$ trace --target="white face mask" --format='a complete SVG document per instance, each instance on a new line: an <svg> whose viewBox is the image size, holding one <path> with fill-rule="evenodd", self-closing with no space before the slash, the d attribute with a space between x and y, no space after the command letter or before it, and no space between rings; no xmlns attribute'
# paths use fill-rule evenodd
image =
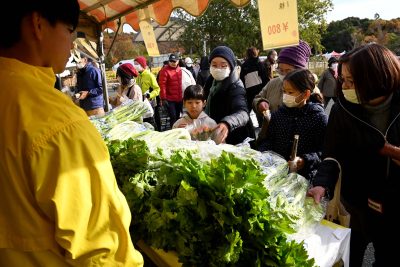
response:
<svg viewBox="0 0 400 267"><path fill-rule="evenodd" d="M342 91L346 100L352 103L356 104L360 104L360 103L357 96L355 89L345 89L345 90L343 89Z"/></svg>
<svg viewBox="0 0 400 267"><path fill-rule="evenodd" d="M79 63L77 63L77 68L79 69L83 69L85 67L85 63L81 62Z"/></svg>
<svg viewBox="0 0 400 267"><path fill-rule="evenodd" d="M222 69L213 67L210 67L210 73L213 77L215 80L219 81L223 80L229 76L231 71L230 70L229 68Z"/></svg>
<svg viewBox="0 0 400 267"><path fill-rule="evenodd" d="M330 68L334 71L336 71L338 67L338 63L333 63Z"/></svg>
<svg viewBox="0 0 400 267"><path fill-rule="evenodd" d="M299 106L301 102L299 103L296 102L296 99L297 97L291 95L285 94L283 94L283 102L286 106L292 108L290 107L295 107Z"/></svg>
<svg viewBox="0 0 400 267"><path fill-rule="evenodd" d="M142 72L144 70L142 66L139 64L134 64L135 69L139 72Z"/></svg>

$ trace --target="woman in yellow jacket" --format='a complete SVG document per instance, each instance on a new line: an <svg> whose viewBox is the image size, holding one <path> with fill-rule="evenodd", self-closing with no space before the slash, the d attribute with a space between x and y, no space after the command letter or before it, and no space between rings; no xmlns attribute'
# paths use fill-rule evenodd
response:
<svg viewBox="0 0 400 267"><path fill-rule="evenodd" d="M0 38L0 145L0 266L143 266L143 257L133 246L129 232L131 216L126 200L118 188L105 144L83 110L73 104L69 98L54 88L55 74L62 72L70 55L72 40L71 34L78 24L79 8L77 0L44 1L40 0L9 1L11 12L5 12L0 18L0 22L8 27L3 28L4 38Z"/></svg>

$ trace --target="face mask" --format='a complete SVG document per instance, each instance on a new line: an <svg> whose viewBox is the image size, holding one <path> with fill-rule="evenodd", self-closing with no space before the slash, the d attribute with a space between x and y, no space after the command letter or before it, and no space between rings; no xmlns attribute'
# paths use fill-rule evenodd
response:
<svg viewBox="0 0 400 267"><path fill-rule="evenodd" d="M135 69L139 72L142 72L144 70L142 66L139 64L134 64Z"/></svg>
<svg viewBox="0 0 400 267"><path fill-rule="evenodd" d="M221 69L213 67L210 67L210 73L213 77L215 80L219 81L223 80L229 76L230 74L230 70L229 68Z"/></svg>
<svg viewBox="0 0 400 267"><path fill-rule="evenodd" d="M278 73L278 76L281 81L283 81L285 77L285 75L281 74Z"/></svg>
<svg viewBox="0 0 400 267"><path fill-rule="evenodd" d="M191 66L192 68L192 64L190 63L186 64L186 66L190 68Z"/></svg>
<svg viewBox="0 0 400 267"><path fill-rule="evenodd" d="M83 69L85 66L86 65L82 62L78 63L77 64L77 68L79 69Z"/></svg>
<svg viewBox="0 0 400 267"><path fill-rule="evenodd" d="M343 93L346 100L352 103L356 104L360 104L356 93L355 89L345 89L347 90L342 90Z"/></svg>
<svg viewBox="0 0 400 267"><path fill-rule="evenodd" d="M338 66L338 63L333 63L330 68L334 71L336 71Z"/></svg>
<svg viewBox="0 0 400 267"><path fill-rule="evenodd" d="M290 107L295 107L299 106L301 102L299 103L296 102L296 99L297 97L286 94L283 94L283 102L286 106L292 108Z"/></svg>
<svg viewBox="0 0 400 267"><path fill-rule="evenodd" d="M273 60L276 61L277 61L278 57L279 56L273 56Z"/></svg>

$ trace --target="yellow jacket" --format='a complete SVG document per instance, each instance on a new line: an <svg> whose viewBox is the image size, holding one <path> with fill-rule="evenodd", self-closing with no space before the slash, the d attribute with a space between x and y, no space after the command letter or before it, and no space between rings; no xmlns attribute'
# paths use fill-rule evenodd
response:
<svg viewBox="0 0 400 267"><path fill-rule="evenodd" d="M150 100L152 100L157 96L160 94L160 88L156 79L156 78L153 73L151 73L149 69L145 69L145 70L141 72L137 78L137 83L140 87L142 91L143 95L144 94L152 88L152 92L149 92L150 96Z"/></svg>
<svg viewBox="0 0 400 267"><path fill-rule="evenodd" d="M55 76L51 68L35 67L13 59L0 57L0 232L0 266L52 266L143 266L142 256L133 246L129 233L131 214L125 198L118 188L109 158L108 150L101 137L88 119L84 111L72 103L69 98L54 88Z"/></svg>

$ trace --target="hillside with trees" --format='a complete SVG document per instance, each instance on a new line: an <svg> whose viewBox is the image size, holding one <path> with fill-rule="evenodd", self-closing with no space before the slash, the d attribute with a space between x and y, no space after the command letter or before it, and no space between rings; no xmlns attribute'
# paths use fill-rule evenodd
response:
<svg viewBox="0 0 400 267"><path fill-rule="evenodd" d="M351 50L353 48L366 43L375 42L386 46L400 56L400 18L389 20L383 20L379 18L379 15L376 15L377 19L373 20L367 19L362 19L355 17L350 17L343 20L331 22L328 26L326 31L322 36L321 44L326 48L322 51L330 51L334 50L338 52Z"/></svg>

